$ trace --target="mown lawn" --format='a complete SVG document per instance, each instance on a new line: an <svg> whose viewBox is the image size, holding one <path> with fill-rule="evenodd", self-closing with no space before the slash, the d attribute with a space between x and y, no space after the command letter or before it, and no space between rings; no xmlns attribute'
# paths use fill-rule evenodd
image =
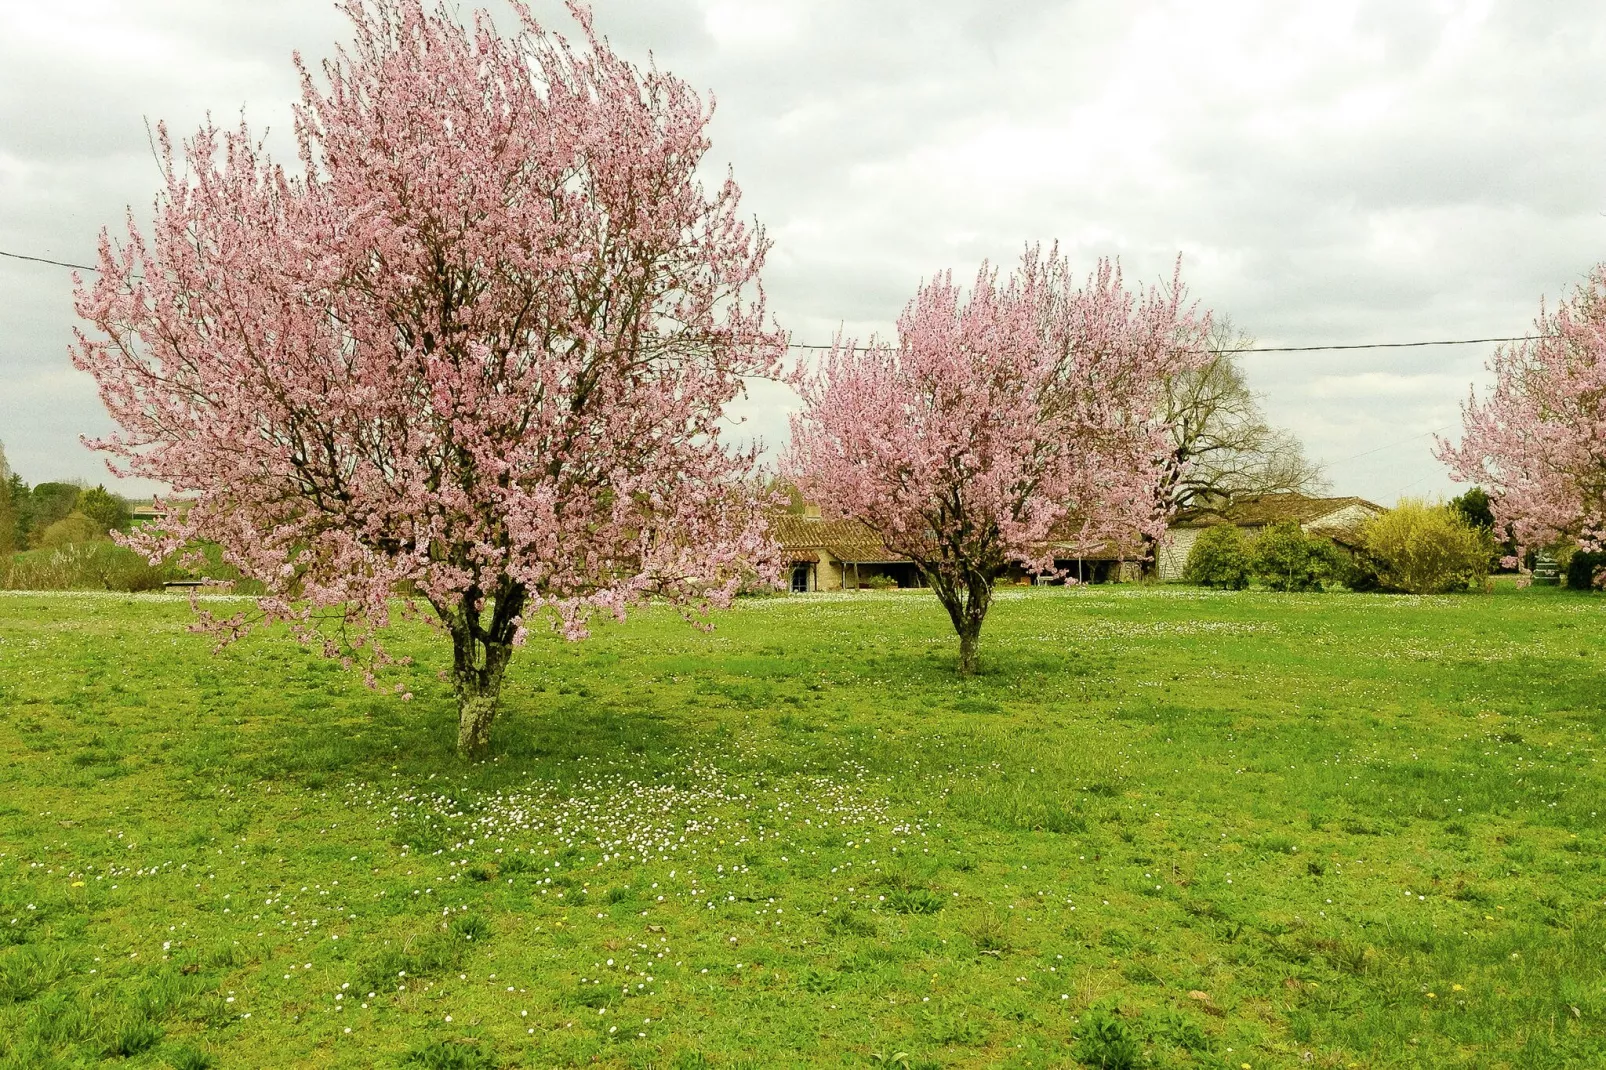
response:
<svg viewBox="0 0 1606 1070"><path fill-rule="evenodd" d="M182 598L0 594L0 1065L32 1068L123 1060L130 1066L1060 1067L1606 1066L1606 869L1603 859L1606 598L1537 590L1437 599L1098 588L1006 593L983 634L984 675L959 683L946 616L920 592L749 601L705 635L656 610L574 646L543 636L516 660L492 763L457 762L443 644L419 626L391 638L419 662L385 676L415 698L375 691L280 635L262 634L214 656Z"/></svg>

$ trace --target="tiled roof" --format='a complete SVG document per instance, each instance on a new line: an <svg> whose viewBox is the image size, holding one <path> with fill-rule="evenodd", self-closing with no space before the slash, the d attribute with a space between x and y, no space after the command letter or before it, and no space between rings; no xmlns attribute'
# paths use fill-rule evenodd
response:
<svg viewBox="0 0 1606 1070"><path fill-rule="evenodd" d="M841 561L869 564L906 561L905 557L890 551L868 527L853 520L828 521L821 518L780 513L771 515L771 532L781 547L785 558L793 563L818 561L820 550ZM1123 560L1137 558L1136 552L1126 552L1112 543L1084 549L1077 553L1071 549L1080 526L1051 534L1051 544L1064 551L1059 557L1074 555L1084 560Z"/></svg>
<svg viewBox="0 0 1606 1070"><path fill-rule="evenodd" d="M1213 526L1225 523L1256 528L1279 522L1292 522L1303 525L1314 523L1350 507L1359 506L1368 512L1381 513L1386 511L1383 507L1360 497L1315 498L1293 493L1278 493L1243 499L1219 511L1195 510L1179 514L1170 526L1180 528Z"/></svg>
<svg viewBox="0 0 1606 1070"><path fill-rule="evenodd" d="M1082 517L1074 515L1064 519L1050 532L1048 542L1058 551L1055 556L1062 560L1072 557L1087 561L1125 561L1136 560L1141 557L1141 551L1135 547L1125 547L1114 541L1103 541L1094 545L1082 546L1082 540L1086 522Z"/></svg>
<svg viewBox="0 0 1606 1070"><path fill-rule="evenodd" d="M822 550L838 560L863 563L899 562L907 559L890 551L870 529L854 520L827 521L821 518L780 513L771 515L771 533L782 548L783 556L792 561L817 561Z"/></svg>

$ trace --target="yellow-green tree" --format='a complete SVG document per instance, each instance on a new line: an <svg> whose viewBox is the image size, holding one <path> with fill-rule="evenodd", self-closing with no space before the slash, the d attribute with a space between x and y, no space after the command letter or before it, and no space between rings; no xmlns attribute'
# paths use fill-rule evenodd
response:
<svg viewBox="0 0 1606 1070"><path fill-rule="evenodd" d="M1395 508L1369 521L1361 533L1362 544L1383 587L1415 594L1440 593L1481 585L1487 576L1493 550L1491 538L1450 507L1410 498L1401 500Z"/></svg>

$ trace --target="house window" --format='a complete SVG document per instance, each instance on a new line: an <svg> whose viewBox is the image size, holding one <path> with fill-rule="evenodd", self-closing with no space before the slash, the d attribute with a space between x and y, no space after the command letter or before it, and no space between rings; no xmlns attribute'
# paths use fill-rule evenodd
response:
<svg viewBox="0 0 1606 1070"><path fill-rule="evenodd" d="M796 593L806 593L809 589L809 567L805 565L797 565L792 569L791 584L791 590Z"/></svg>

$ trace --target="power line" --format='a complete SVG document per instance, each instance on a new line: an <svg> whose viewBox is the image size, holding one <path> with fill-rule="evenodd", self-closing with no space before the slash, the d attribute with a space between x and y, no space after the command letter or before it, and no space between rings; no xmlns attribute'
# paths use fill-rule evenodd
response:
<svg viewBox="0 0 1606 1070"><path fill-rule="evenodd" d="M0 256L23 261L27 261L74 269L94 272L98 273L100 269L86 265L15 253L0 250Z"/></svg>
<svg viewBox="0 0 1606 1070"><path fill-rule="evenodd" d="M1354 350L1363 350L1499 343L1532 340L1532 336L1512 336L1481 338L1347 344L1333 344L1281 347L1249 347L1230 350L1233 353L1285 353ZM790 343L788 348L827 351L837 348L831 345ZM855 350L867 348L862 346L853 346Z"/></svg>
<svg viewBox="0 0 1606 1070"><path fill-rule="evenodd" d="M1250 347L1232 351L1250 353L1278 353L1347 350L1362 350L1396 348L1409 348L1448 345L1461 345L1523 341L1532 340L1532 336L1513 336L1466 339L1323 345L1286 347Z"/></svg>
<svg viewBox="0 0 1606 1070"><path fill-rule="evenodd" d="M1392 448L1449 430L1451 425L1445 426L1421 433L1402 439L1347 457L1342 458L1329 463L1336 464L1342 464L1376 454Z"/></svg>
<svg viewBox="0 0 1606 1070"><path fill-rule="evenodd" d="M1248 347L1232 351L1236 353L1287 353L1411 348L1515 342L1532 340L1530 336L1513 336L1466 339L1453 339L1399 342L1387 342L1274 347ZM0 257L98 273L99 269L93 266L21 254L0 250ZM838 346L825 344L788 342L788 349L820 351L833 351ZM852 346L853 350L863 350L868 347Z"/></svg>

